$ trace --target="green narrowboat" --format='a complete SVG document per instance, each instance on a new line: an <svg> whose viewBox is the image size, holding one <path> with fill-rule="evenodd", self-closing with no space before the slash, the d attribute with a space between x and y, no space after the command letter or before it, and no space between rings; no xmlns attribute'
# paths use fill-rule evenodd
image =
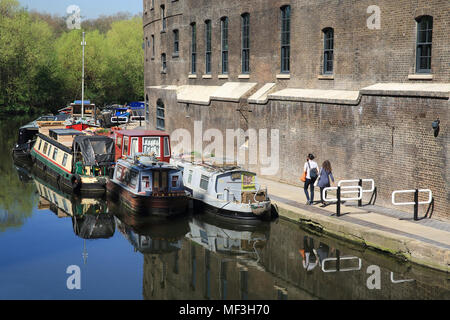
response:
<svg viewBox="0 0 450 320"><path fill-rule="evenodd" d="M104 136L87 136L80 132L72 129L59 129L57 130L50 130L49 135L38 134L36 141L31 152L32 160L36 168L46 174L49 178L54 179L61 189L68 189L74 193L81 194L87 194L90 196L100 196L105 194L107 182L110 170L114 164L114 140Z"/></svg>

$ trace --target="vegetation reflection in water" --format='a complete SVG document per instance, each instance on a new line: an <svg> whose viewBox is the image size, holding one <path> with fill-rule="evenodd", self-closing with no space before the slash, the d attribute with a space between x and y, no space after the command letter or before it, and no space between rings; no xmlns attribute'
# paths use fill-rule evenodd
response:
<svg viewBox="0 0 450 320"><path fill-rule="evenodd" d="M16 197L21 199L26 210L18 209L8 211L8 219L0 221L0 231L14 226L9 221L20 221L17 225L24 224L35 206L43 210L50 210L56 217L72 219L73 232L77 237L94 241L101 239L108 242L111 237L119 235L137 255L143 255L143 265L133 265L130 269L141 270L142 286L135 288L136 292L143 292L143 299L173 299L177 300L202 299L254 299L261 300L284 299L294 300L305 299L450 299L450 292L446 274L416 266L364 248L308 231L302 230L299 225L280 219L272 223L265 223L255 226L246 226L221 221L207 212L196 212L184 217L168 220L160 220L132 213L121 206L103 199L77 198L63 192L43 178L34 174L32 170L18 166L14 169L12 162L3 154L2 173L9 177L10 185L1 186L17 196L8 199L2 198L1 202L2 208L10 208ZM6 150L13 146L14 134L0 142L7 145ZM119 275L110 280L119 281L124 275Z"/></svg>

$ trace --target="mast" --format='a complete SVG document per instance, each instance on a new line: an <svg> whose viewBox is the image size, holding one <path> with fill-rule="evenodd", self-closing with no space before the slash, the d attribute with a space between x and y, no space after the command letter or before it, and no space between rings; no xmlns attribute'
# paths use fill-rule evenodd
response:
<svg viewBox="0 0 450 320"><path fill-rule="evenodd" d="M82 35L83 35L83 39L81 44L82 46L82 101L81 116L82 120L84 117L84 90L85 72L85 66L84 62L85 58L85 48L86 44L85 39L85 32L83 32Z"/></svg>

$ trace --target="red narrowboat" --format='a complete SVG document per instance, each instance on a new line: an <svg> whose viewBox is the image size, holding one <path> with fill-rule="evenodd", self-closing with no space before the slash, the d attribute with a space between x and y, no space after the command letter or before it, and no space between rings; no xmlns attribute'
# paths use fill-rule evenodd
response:
<svg viewBox="0 0 450 320"><path fill-rule="evenodd" d="M154 152L156 158L161 162L165 162L169 163L171 158L171 153L170 136L168 133L161 131L139 130L119 130L114 133L116 161L121 158L133 157L137 154L145 154L149 155Z"/></svg>

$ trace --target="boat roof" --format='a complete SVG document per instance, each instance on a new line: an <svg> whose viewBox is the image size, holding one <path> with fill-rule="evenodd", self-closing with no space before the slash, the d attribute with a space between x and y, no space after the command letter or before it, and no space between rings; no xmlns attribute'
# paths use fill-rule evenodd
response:
<svg viewBox="0 0 450 320"><path fill-rule="evenodd" d="M184 162L180 163L177 163L177 165L186 166L186 165L191 168L196 168L203 171L205 173L210 176L216 175L220 175L238 172L243 172L256 175L255 173L244 169L244 168L237 166L226 165L224 166L213 165L205 163L199 163Z"/></svg>
<svg viewBox="0 0 450 320"><path fill-rule="evenodd" d="M117 133L126 136L140 137L153 136L161 136L166 137L171 136L166 132L154 130L121 130L116 132Z"/></svg>
<svg viewBox="0 0 450 320"><path fill-rule="evenodd" d="M151 163L153 164L142 162L144 163L138 162L134 162L134 160L133 160L129 158L125 159L119 159L116 164L121 164L127 167L136 169L137 170L146 170L155 168L168 169L170 170L175 169L179 169L175 166L169 163L163 162L157 162Z"/></svg>
<svg viewBox="0 0 450 320"><path fill-rule="evenodd" d="M78 135L84 135L84 133L80 131L73 129L52 129L48 131L56 134L59 136L66 136L71 135L69 136Z"/></svg>

